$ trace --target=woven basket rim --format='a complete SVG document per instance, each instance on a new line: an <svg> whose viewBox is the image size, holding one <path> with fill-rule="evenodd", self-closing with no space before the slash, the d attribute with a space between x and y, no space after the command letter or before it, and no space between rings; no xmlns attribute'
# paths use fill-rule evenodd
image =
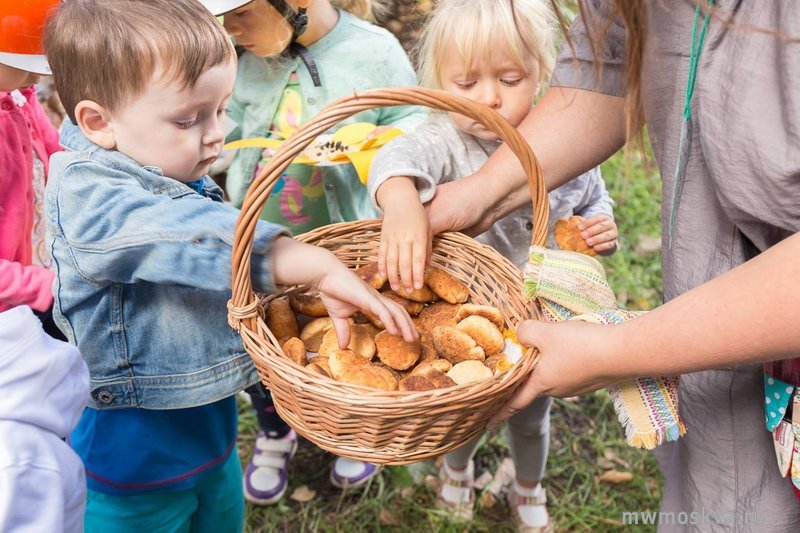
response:
<svg viewBox="0 0 800 533"><path fill-rule="evenodd" d="M308 122L283 143L249 188L236 225L232 257L232 297L229 303L229 323L239 331L264 383L279 388L291 397L273 396L279 413L299 432L326 450L355 459L392 464L405 464L451 450L482 431L489 417L500 408L536 365L540 354L535 348L528 348L509 370L484 380L428 391L383 391L341 382L312 372L290 360L265 323L263 305L273 299L305 288L298 286L285 288L277 294L260 296L253 293L250 276L250 256L258 216L282 172L317 136L348 116L377 106L417 104L466 115L480 122L497 133L518 157L528 177L532 192L534 219L533 243L544 244L548 229L549 207L540 166L525 139L494 111L475 102L440 91L418 88L395 88L361 92L333 103ZM507 325L516 327L521 319L542 318L539 309L522 297L522 281L519 269L494 249L462 234L451 232L434 237L434 265L447 270L447 261L462 261L453 273L477 282L470 287L473 303L491 302L500 309ZM367 263L381 228L381 221L372 220L331 224L298 236L297 240L329 248L349 266ZM435 435L409 435L410 428L435 423ZM394 421L402 424L395 430L383 430ZM345 414L344 427L335 421ZM343 244L342 233L348 235L348 244ZM292 410L284 407L284 401L296 407ZM306 418L308 408L317 411ZM382 423L370 426L376 419Z"/></svg>

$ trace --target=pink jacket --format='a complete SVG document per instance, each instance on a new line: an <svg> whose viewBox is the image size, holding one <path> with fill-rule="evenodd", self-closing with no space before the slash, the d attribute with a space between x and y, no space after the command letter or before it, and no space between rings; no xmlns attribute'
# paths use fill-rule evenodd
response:
<svg viewBox="0 0 800 533"><path fill-rule="evenodd" d="M31 237L33 222L33 150L44 164L47 173L50 154L62 149L58 146L58 132L49 120L37 99L34 86L20 91L28 101L24 106L18 107L9 93L0 92L0 313L18 305L28 305L34 309L44 311L53 303L52 289L53 271L31 265L32 248Z"/></svg>

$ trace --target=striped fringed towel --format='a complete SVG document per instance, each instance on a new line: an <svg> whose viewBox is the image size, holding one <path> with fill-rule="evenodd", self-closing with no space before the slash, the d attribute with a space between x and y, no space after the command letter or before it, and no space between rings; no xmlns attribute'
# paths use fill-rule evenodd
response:
<svg viewBox="0 0 800 533"><path fill-rule="evenodd" d="M614 324L635 318L643 313L618 309L615 297L607 281L602 265L594 258L578 253L534 246L530 248L529 261L524 273L525 295L531 300L536 299L547 321L580 320L602 324ZM667 441L676 440L686 432L678 412L678 393L679 381L677 377L649 377L611 386L607 390L613 400L618 417L625 431L628 443L634 447L651 449Z"/></svg>

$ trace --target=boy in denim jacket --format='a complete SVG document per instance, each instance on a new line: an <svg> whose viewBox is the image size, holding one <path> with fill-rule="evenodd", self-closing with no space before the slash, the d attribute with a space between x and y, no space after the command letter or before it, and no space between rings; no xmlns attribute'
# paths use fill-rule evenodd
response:
<svg viewBox="0 0 800 533"><path fill-rule="evenodd" d="M196 0L73 0L65 3L48 25L46 44L56 87L70 116L60 138L66 152L53 157L46 201L49 241L57 274L54 286L56 319L68 338L80 348L91 372L91 400L70 442L86 464L88 487L86 531L241 531L243 524L241 471L236 450L237 412L235 393L259 380L239 337L227 324L226 303L230 297L231 245L238 211L222 203L222 192L205 174L223 146L224 111L234 85L237 58L223 28ZM293 241L281 227L259 221L252 250L252 277L255 290L270 291L277 285L308 284L320 290L344 346L350 336L346 318L358 308L378 314L390 330L411 340L416 336L408 314L370 289L328 251Z"/></svg>

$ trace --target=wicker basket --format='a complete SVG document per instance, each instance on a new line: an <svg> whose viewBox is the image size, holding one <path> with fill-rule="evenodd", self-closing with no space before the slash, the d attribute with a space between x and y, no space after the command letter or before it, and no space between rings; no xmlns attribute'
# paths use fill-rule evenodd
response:
<svg viewBox="0 0 800 533"><path fill-rule="evenodd" d="M453 450L480 434L493 414L508 401L519 383L531 373L539 353L529 350L511 370L483 382L424 392L385 392L334 381L303 369L288 359L264 322L264 306L273 298L300 291L303 287L292 287L275 296L260 296L253 293L250 277L250 257L257 218L278 178L289 164L316 137L349 116L374 107L415 104L445 111L454 111L473 118L499 134L517 156L528 175L532 193L535 224L532 243L544 244L547 230L548 204L538 162L524 139L499 114L471 101L440 91L417 88L395 88L358 93L331 104L288 138L250 186L236 227L233 251L233 293L229 308L230 323L238 329L264 383L271 389L278 414L297 432L323 449L344 457L383 464L406 464ZM501 310L507 323L516 326L520 320L540 317L539 312L523 298L520 270L494 250L460 233L447 233L434 238L432 263L456 276L470 287L473 303L494 305ZM351 268L376 260L382 224L374 220L329 225L298 236L298 240L326 248Z"/></svg>

